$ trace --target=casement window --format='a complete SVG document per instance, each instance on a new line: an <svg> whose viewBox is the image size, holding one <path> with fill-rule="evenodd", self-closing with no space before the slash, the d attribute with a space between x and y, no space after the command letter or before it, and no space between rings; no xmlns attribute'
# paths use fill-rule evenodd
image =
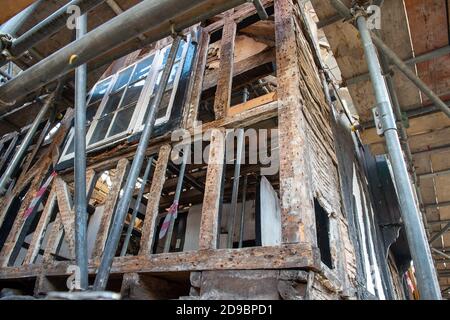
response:
<svg viewBox="0 0 450 320"><path fill-rule="evenodd" d="M132 65L122 69L115 74L97 83L92 90L88 98L87 115L87 133L86 140L88 152L98 148L115 143L142 131L144 121L150 109L154 107L156 93L160 85L162 75L170 50L170 45L143 58ZM161 104L157 112L155 127L162 125L170 121L183 71L191 70L193 58L186 59L192 49L191 36L188 36L187 41L182 41L177 54ZM74 155L74 141L72 128L59 163L72 159ZM177 108L181 108L183 104L178 101ZM185 84L182 89L186 89Z"/></svg>

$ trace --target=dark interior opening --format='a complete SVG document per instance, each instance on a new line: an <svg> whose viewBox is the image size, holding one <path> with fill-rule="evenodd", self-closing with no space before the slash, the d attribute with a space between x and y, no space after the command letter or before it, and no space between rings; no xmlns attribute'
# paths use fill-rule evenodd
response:
<svg viewBox="0 0 450 320"><path fill-rule="evenodd" d="M315 215L316 221L316 225L317 241L321 256L321 260L324 264L330 268L333 268L330 246L330 235L329 216L325 210L315 198L314 201Z"/></svg>

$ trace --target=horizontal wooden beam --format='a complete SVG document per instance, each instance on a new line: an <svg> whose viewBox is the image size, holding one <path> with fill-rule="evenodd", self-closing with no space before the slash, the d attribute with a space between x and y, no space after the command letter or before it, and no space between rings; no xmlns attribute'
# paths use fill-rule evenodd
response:
<svg viewBox="0 0 450 320"><path fill-rule="evenodd" d="M136 256L116 257L111 270L111 274L120 274L133 272L142 273L218 270L241 270L264 269L307 269L317 271L321 269L320 252L309 244L303 243L285 244L280 246L262 247L255 247L239 249L202 250L177 253L156 254L147 256ZM67 266L73 262L56 262L43 272L39 265L29 265L18 267L10 267L0 268L0 279L34 278L44 272L43 276L67 276ZM89 266L89 273L94 275L98 265L98 261Z"/></svg>

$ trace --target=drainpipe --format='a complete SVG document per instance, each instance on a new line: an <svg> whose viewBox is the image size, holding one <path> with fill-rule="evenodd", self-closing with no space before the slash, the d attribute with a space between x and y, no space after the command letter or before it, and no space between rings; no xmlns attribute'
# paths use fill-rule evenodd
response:
<svg viewBox="0 0 450 320"><path fill-rule="evenodd" d="M76 69L75 74L75 110L74 143L75 156L74 157L74 197L75 219L75 241L76 261L80 271L80 286L81 290L88 290L88 259L87 236L87 207L86 184L86 108L87 86L87 65L83 64ZM87 32L87 14L78 17L77 21L76 36L77 40L81 39Z"/></svg>
<svg viewBox="0 0 450 320"><path fill-rule="evenodd" d="M167 84L176 56L181 40L181 36L176 36L173 42L161 79L161 84L158 89L155 98L155 103L150 108L140 140L123 190L123 194L118 203L114 218L103 254L101 263L98 270L94 285L94 290L99 291L105 290L113 261L117 248L125 219L128 212L130 200L135 189L135 185L143 164L147 147L155 125L157 111L161 103Z"/></svg>
<svg viewBox="0 0 450 320"><path fill-rule="evenodd" d="M42 120L49 109L53 105L58 89L52 95L48 97L44 105L36 117L31 127L28 131L24 139L7 168L0 180L0 195L4 195L7 191L8 185L11 181L11 177L15 170L20 165L23 158Z"/></svg>
<svg viewBox="0 0 450 320"><path fill-rule="evenodd" d="M375 95L382 124L384 135L394 174L404 225L416 270L416 274L421 297L422 299L433 300L441 299L441 296L436 274L422 221L417 206L407 168L403 155L399 139L397 132L397 128L387 88L382 74L375 47L368 29L365 16L359 16L356 21L358 29L360 33Z"/></svg>

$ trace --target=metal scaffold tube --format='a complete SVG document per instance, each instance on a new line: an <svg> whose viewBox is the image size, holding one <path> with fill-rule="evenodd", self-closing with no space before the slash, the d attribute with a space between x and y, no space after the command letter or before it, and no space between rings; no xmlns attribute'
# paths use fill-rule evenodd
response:
<svg viewBox="0 0 450 320"><path fill-rule="evenodd" d="M382 74L380 65L374 44L367 26L367 21L365 17L361 16L357 18L357 26L360 33L375 95L383 127L383 130L390 159L393 170L401 211L403 221L416 272L420 294L422 299L441 299L441 296L438 282L425 232L413 192L412 186L405 161L403 155L396 127L395 118L386 85Z"/></svg>
<svg viewBox="0 0 450 320"><path fill-rule="evenodd" d="M74 188L75 228L75 239L76 261L80 271L80 287L83 291L88 289L88 259L87 236L87 208L86 185L86 108L87 86L87 65L83 64L75 70L75 105L74 148L75 152L74 159ZM81 39L87 32L87 14L81 16L77 19L76 38Z"/></svg>
<svg viewBox="0 0 450 320"><path fill-rule="evenodd" d="M90 61L98 56L107 52L141 34L145 32L146 40L150 43L171 35L174 31L180 31L202 21L246 2L245 0L148 0L143 1L88 33L85 37L71 43L26 70L0 88L0 113L17 99L30 93L58 78L70 72L79 66ZM69 58L74 55L78 56L75 62Z"/></svg>
<svg viewBox="0 0 450 320"><path fill-rule="evenodd" d="M379 115L391 163L401 211L402 218L416 272L417 281L421 298L429 300L440 300L442 297L439 289L439 285L424 227L416 201L400 142L397 130L396 121L393 111L392 104L389 97L388 89L383 76L381 67L373 40L374 35L369 31L366 18L361 14L356 20L357 28L360 34L372 84L374 91ZM334 7L344 18L349 19L353 17L349 9L339 0L331 0L331 3Z"/></svg>
<svg viewBox="0 0 450 320"><path fill-rule="evenodd" d="M28 149L29 146L42 120L47 112L53 104L62 84L59 84L57 89L48 97L42 108L34 120L31 126L21 144L7 168L0 180L0 195L2 195L6 192L8 184L11 182L11 177L14 172L18 166L21 162L23 157Z"/></svg>
<svg viewBox="0 0 450 320"><path fill-rule="evenodd" d="M80 9L80 13L86 13L106 1L104 0L72 0L45 19L26 32L18 38L13 40L10 48L8 48L9 54L13 57L17 57L24 53L27 50L48 38L66 26L69 18L73 13L69 8L74 6ZM7 61L6 57L3 54L0 58L0 66L3 66ZM36 3L31 6L37 5Z"/></svg>
<svg viewBox="0 0 450 320"><path fill-rule="evenodd" d="M117 249L126 215L127 215L132 195L135 189L136 182L142 167L146 152L156 119L157 112L161 103L168 81L176 56L182 38L178 35L174 40L161 78L160 85L155 96L155 103L151 106L147 116L142 134L123 190L123 194L119 201L114 217L111 228L105 247L100 265L95 279L94 290L99 291L105 290L109 276L113 260Z"/></svg>

